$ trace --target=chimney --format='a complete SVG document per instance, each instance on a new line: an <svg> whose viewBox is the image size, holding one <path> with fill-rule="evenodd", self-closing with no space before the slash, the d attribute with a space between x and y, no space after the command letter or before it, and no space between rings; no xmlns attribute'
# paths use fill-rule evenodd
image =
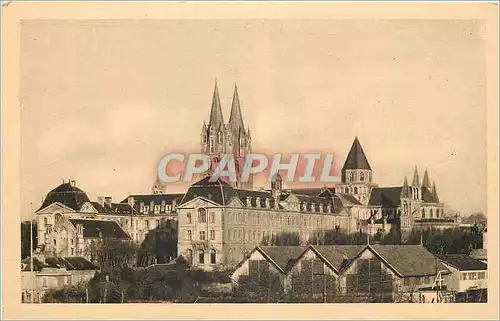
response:
<svg viewBox="0 0 500 321"><path fill-rule="evenodd" d="M104 200L104 204L109 207L111 208L112 206L112 197L105 197Z"/></svg>
<svg viewBox="0 0 500 321"><path fill-rule="evenodd" d="M102 196L98 196L97 198L97 202L102 206L104 206L104 197Z"/></svg>

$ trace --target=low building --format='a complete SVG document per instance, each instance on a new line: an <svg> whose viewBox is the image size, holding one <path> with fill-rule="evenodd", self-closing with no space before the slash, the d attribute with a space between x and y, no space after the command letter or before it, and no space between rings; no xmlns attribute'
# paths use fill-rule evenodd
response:
<svg viewBox="0 0 500 321"><path fill-rule="evenodd" d="M118 223L112 220L86 219L77 219L62 217L56 222L50 235L46 238L47 242L45 244L44 253L47 255L64 257L69 256L81 256L91 260L91 248L93 243L104 238L113 239L130 240L129 236L121 227Z"/></svg>
<svg viewBox="0 0 500 321"><path fill-rule="evenodd" d="M245 293L250 297L254 296L273 301L279 300L283 298L287 280L287 275L289 270L297 259L306 249L306 247L296 246L285 246L281 247L275 246L257 246L249 253L247 257L238 264L232 271L230 275L235 292Z"/></svg>
<svg viewBox="0 0 500 321"><path fill-rule="evenodd" d="M487 264L471 257L465 254L451 254L449 255L440 255L439 258L442 263L451 271L451 274L445 276L445 282L450 290L462 293L470 290L487 289Z"/></svg>
<svg viewBox="0 0 500 321"><path fill-rule="evenodd" d="M434 286L437 276L450 273L446 267L431 253L421 245L367 245L365 249L358 254L343 271L339 279L341 295L354 297L349 301L354 301L355 298L380 302L419 302L420 298L419 290Z"/></svg>
<svg viewBox="0 0 500 321"><path fill-rule="evenodd" d="M80 283L85 283L92 279L99 268L83 257L58 257L42 258L33 257L33 271L31 268L31 259L29 258L22 261L21 272L22 302L31 302L31 295L33 292L33 301L39 303L45 294L50 289L57 289L66 286L76 285Z"/></svg>
<svg viewBox="0 0 500 321"><path fill-rule="evenodd" d="M339 291L339 284L337 280L342 271L357 254L364 249L365 246L349 245L332 246L324 245L322 246L309 246L297 259L288 272L284 283L286 295L290 298L294 298L303 302L333 302Z"/></svg>

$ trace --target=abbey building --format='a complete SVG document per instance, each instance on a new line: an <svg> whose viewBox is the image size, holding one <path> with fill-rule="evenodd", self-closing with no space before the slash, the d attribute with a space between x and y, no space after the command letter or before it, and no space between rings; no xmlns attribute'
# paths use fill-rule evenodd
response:
<svg viewBox="0 0 500 321"><path fill-rule="evenodd" d="M341 171L341 182L318 188L303 188L289 189L284 186L280 176L276 176L267 190L253 190L253 181L241 182L241 173L244 157L252 151L250 130L245 126L238 89L234 87L229 120L225 124L217 84L214 89L208 122L202 125L200 139L200 151L210 156L213 170L223 153L234 155L237 172L237 182L229 183L222 179L210 182L206 172L198 176L185 193L168 193L165 185L157 178L150 193L129 196L119 202L113 202L111 197L100 197L93 202L73 181L64 182L48 193L40 208L36 211L39 246L38 251L59 256L86 256L88 247L95 241L105 237L128 239L138 243L143 242L149 232L159 228L170 228L178 234L177 252L197 266L209 269L218 265L231 266L241 261L256 245L267 244L284 232L296 233L304 245L314 236L327 230L342 229L348 233L363 232L373 235L377 233L387 233L393 228L403 233L415 227L430 227L441 228L457 226L459 219L444 217L443 203L439 200L436 184L432 182L426 170L422 180L416 167L411 183L403 177L397 186L379 187L374 181L373 170L358 138L354 139Z"/></svg>

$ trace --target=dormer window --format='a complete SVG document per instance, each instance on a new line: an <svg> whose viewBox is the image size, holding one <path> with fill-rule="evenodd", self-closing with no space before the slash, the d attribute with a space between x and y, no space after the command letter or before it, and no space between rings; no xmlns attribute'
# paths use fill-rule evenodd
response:
<svg viewBox="0 0 500 321"><path fill-rule="evenodd" d="M364 181L365 177L363 172L361 172L360 175L360 181Z"/></svg>
<svg viewBox="0 0 500 321"><path fill-rule="evenodd" d="M355 180L355 178L353 177L355 177L353 172L350 172L349 177L349 179L351 182Z"/></svg>

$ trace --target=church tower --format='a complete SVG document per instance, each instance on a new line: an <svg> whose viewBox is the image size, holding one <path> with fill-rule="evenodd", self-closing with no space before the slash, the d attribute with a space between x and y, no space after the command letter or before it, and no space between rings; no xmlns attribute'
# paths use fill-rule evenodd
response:
<svg viewBox="0 0 500 321"><path fill-rule="evenodd" d="M251 176L248 182L241 182L241 174L244 164L245 156L251 152L251 141L249 128L245 130L238 91L235 84L229 121L227 125L224 122L222 107L220 101L217 81L216 80L213 95L210 116L208 124L204 122L201 133L201 153L208 155L211 160L209 171L200 176L195 177L196 181L207 175L215 169L220 160L221 154L232 154L235 162L237 182L228 182L234 187L251 189L253 185Z"/></svg>
<svg viewBox="0 0 500 321"><path fill-rule="evenodd" d="M335 190L341 193L350 194L357 198L361 203L366 204L368 203L371 187L375 185L372 182L372 170L358 138L355 137L341 171L341 178L342 184Z"/></svg>

